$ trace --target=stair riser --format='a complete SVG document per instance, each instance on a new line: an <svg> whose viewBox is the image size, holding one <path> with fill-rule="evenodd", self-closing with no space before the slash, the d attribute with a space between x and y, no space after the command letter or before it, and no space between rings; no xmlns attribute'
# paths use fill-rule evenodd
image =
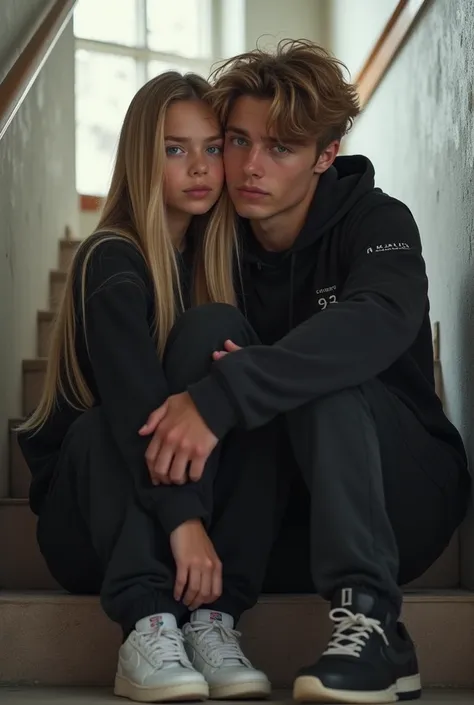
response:
<svg viewBox="0 0 474 705"><path fill-rule="evenodd" d="M23 415L26 416L30 414L37 406L39 402L44 384L45 374L45 367L41 367L36 369L23 369Z"/></svg>
<svg viewBox="0 0 474 705"><path fill-rule="evenodd" d="M37 329L38 331L38 357L48 357L49 351L49 346L51 333L52 329L53 321L52 319L40 318L38 317Z"/></svg>
<svg viewBox="0 0 474 705"><path fill-rule="evenodd" d="M10 429L10 497L15 498L24 498L28 497L31 475L19 446L17 436L12 427Z"/></svg>
<svg viewBox="0 0 474 705"><path fill-rule="evenodd" d="M12 505L5 504L0 506L0 587L10 590L15 589L25 590L50 588L57 585L49 574L36 543L35 529L36 521L29 508L26 504ZM458 542L456 536L452 543L436 563L421 578L407 586L407 589L447 589L457 587L458 583ZM23 489L26 493L28 480L27 470L24 470ZM15 548L11 537L20 537L22 542L15 542Z"/></svg>
<svg viewBox="0 0 474 705"><path fill-rule="evenodd" d="M60 302L62 299L64 290L65 282L65 278L56 276L50 276L50 309L53 311L57 311L59 307Z"/></svg>
<svg viewBox="0 0 474 705"><path fill-rule="evenodd" d="M0 677L3 683L32 683L48 685L111 685L115 674L117 654L121 639L121 631L104 616L96 599L62 601L51 599L34 602L28 599L0 605L0 651L2 658ZM266 671L275 688L290 688L295 673L301 666L313 662L326 646L330 631L327 606L318 600L295 599L286 601L263 601L243 617L239 625L243 633L243 648L254 664ZM419 663L424 686L448 686L465 688L474 686L474 672L472 668L472 655L474 651L474 604L467 602L432 602L428 601L406 602L404 609L404 618L418 648Z"/></svg>
<svg viewBox="0 0 474 705"><path fill-rule="evenodd" d="M59 248L59 266L60 270L64 272L68 271L74 258L74 256L78 248L79 244L77 241L72 242L70 241L61 241Z"/></svg>
<svg viewBox="0 0 474 705"><path fill-rule="evenodd" d="M32 513L27 505L0 505L0 588L10 590L19 590L44 589L55 590L59 587L52 577L39 550L36 540L36 518Z"/></svg>

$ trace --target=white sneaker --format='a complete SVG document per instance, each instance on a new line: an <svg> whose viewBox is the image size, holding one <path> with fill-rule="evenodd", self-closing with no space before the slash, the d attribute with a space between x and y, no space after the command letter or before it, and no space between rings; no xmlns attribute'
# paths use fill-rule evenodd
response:
<svg viewBox="0 0 474 705"><path fill-rule="evenodd" d="M177 628L176 618L171 614L158 614L141 619L120 648L117 672L115 680L115 694L139 702L156 702L186 700L205 700L209 694L209 689L204 677L192 667L184 649L182 632Z"/></svg>
<svg viewBox="0 0 474 705"><path fill-rule="evenodd" d="M191 616L191 622L183 626L185 649L194 668L203 674L209 686L211 698L218 699L256 699L270 696L271 684L264 673L255 669L244 655L239 644L240 633L233 629L233 618L226 613L202 609L194 612Z"/></svg>

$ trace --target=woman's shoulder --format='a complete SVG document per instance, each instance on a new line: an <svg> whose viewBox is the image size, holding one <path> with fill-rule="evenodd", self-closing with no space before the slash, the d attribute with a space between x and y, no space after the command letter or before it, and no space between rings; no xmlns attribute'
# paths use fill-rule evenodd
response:
<svg viewBox="0 0 474 705"><path fill-rule="evenodd" d="M86 273L86 278L93 282L102 283L107 279L119 277L122 275L141 280L148 285L150 281L150 276L144 256L139 247L130 237L111 231L98 231L86 238L80 246L75 259L75 275Z"/></svg>

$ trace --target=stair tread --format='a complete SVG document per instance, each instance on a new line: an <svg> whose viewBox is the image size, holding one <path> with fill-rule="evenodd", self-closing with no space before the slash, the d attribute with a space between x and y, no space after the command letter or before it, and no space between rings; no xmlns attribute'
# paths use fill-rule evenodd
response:
<svg viewBox="0 0 474 705"><path fill-rule="evenodd" d="M54 318L56 314L54 311L50 310L39 310L37 313L38 319L42 321L49 321L47 322L54 320Z"/></svg>
<svg viewBox="0 0 474 705"><path fill-rule="evenodd" d="M22 603L37 602L69 604L79 603L84 604L98 602L99 597L94 595L73 595L65 592L50 590L0 590L0 603ZM425 589L405 591L404 596L404 602L463 602L474 603L474 592L461 589L450 590L436 589L431 590ZM259 604L269 604L316 603L320 604L326 602L317 594L262 594L259 600Z"/></svg>
<svg viewBox="0 0 474 705"><path fill-rule="evenodd" d="M2 689L2 701L3 705L52 705L56 703L63 705L116 705L117 699L113 694L111 688L56 687L48 688L37 686L11 686ZM474 691L447 689L427 689L423 691L423 705L448 705L460 703L474 703ZM264 702L270 704L277 702L291 702L291 692L287 690L277 690L272 692L272 698ZM228 703L228 701L213 700L214 705ZM251 705L258 701L245 701L247 705ZM234 705L238 705L239 701L234 701Z"/></svg>
<svg viewBox="0 0 474 705"><path fill-rule="evenodd" d="M64 271L60 269L54 269L50 270L50 276L52 279L63 280L65 281L67 277L67 272Z"/></svg>
<svg viewBox="0 0 474 705"><path fill-rule="evenodd" d="M46 368L47 362L47 357L37 357L39 358L23 359L23 369L27 371L31 371L42 370Z"/></svg>

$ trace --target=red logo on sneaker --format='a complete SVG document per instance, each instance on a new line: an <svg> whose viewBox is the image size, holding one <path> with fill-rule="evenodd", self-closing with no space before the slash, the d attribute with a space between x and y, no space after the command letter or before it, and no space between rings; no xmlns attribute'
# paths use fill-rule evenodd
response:
<svg viewBox="0 0 474 705"><path fill-rule="evenodd" d="M219 612L215 611L211 611L209 617L210 621L221 621L222 623L222 614Z"/></svg>
<svg viewBox="0 0 474 705"><path fill-rule="evenodd" d="M150 618L150 627L153 629L157 629L163 626L163 619L161 615L155 615L151 617Z"/></svg>

